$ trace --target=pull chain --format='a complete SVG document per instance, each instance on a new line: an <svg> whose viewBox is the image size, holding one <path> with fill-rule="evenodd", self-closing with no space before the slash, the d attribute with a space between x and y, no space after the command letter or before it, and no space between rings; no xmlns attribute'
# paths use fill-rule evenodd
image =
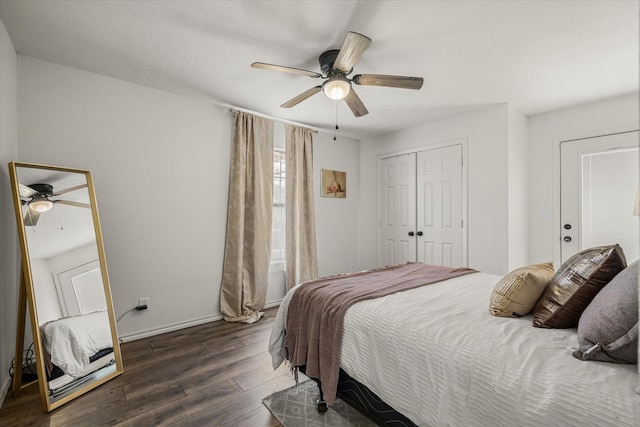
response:
<svg viewBox="0 0 640 427"><path fill-rule="evenodd" d="M335 124L336 122L335 128L336 132L339 128L338 125L338 101L335 101L335 115L336 113ZM337 139L336 134L334 131L334 135L333 140L336 141Z"/></svg>
<svg viewBox="0 0 640 427"><path fill-rule="evenodd" d="M55 206L56 214L59 224L61 232L62 231L64 230L62 223L61 218L58 211L57 205Z"/></svg>

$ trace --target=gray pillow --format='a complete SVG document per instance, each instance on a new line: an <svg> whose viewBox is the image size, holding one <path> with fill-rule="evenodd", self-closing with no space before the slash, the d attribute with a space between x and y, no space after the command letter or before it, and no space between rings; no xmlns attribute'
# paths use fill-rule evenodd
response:
<svg viewBox="0 0 640 427"><path fill-rule="evenodd" d="M595 360L618 363L637 363L638 357L638 280L640 268L640 260L630 265L617 275L598 293L587 307L580 318L578 326L578 339L579 349L572 354L577 358L583 360Z"/></svg>

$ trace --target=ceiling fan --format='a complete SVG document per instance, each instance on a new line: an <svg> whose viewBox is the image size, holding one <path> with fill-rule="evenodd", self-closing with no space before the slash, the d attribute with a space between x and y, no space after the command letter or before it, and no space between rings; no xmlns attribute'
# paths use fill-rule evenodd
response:
<svg viewBox="0 0 640 427"><path fill-rule="evenodd" d="M52 200L51 197L55 197L87 187L87 184L83 184L55 192L53 190L53 186L49 184L37 183L39 184L24 185L20 183L19 188L22 206L29 206L24 218L25 226L35 226L38 222L40 215L45 212L51 209L56 203L85 208L91 208L90 204L67 200L62 200L58 199Z"/></svg>
<svg viewBox="0 0 640 427"><path fill-rule="evenodd" d="M256 68L279 71L325 79L323 83L308 90L281 105L282 108L290 108L323 90L329 98L336 100L343 99L356 117L367 115L368 111L361 100L352 87L352 83L367 86L383 86L419 90L423 84L423 78L418 77L366 74L358 74L350 78L346 77L353 71L353 67L372 41L369 37L353 32L348 32L341 48L325 51L318 57L322 73L295 68L259 62L254 62L251 66Z"/></svg>

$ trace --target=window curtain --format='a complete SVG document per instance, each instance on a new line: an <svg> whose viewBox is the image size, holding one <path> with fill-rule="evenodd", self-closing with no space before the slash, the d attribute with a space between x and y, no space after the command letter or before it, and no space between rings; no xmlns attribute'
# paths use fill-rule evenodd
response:
<svg viewBox="0 0 640 427"><path fill-rule="evenodd" d="M318 277L316 235L313 176L313 151L312 130L288 125L285 128L286 179L286 279L287 289L290 289L297 284Z"/></svg>
<svg viewBox="0 0 640 427"><path fill-rule="evenodd" d="M235 322L254 323L264 315L261 311L265 305L270 259L271 241L273 175L273 121L242 112L235 112L235 118L231 164L225 250L220 299L221 311L226 321Z"/></svg>

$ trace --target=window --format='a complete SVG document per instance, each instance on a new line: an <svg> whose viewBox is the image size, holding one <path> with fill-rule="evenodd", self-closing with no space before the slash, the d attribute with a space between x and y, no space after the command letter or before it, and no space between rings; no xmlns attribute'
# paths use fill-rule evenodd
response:
<svg viewBox="0 0 640 427"><path fill-rule="evenodd" d="M286 197L286 191L285 182L286 174L285 153L283 149L274 148L273 183L273 209L272 232L271 263L272 270L284 270L286 255L286 213L285 209Z"/></svg>

